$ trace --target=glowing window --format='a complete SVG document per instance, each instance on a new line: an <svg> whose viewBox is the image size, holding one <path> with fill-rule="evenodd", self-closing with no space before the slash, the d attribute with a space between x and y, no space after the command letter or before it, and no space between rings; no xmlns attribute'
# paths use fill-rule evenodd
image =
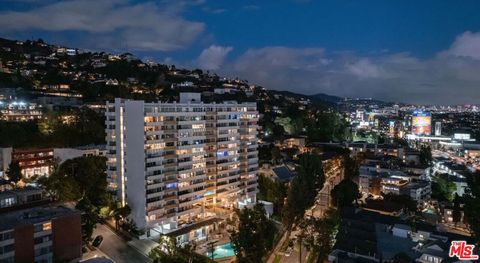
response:
<svg viewBox="0 0 480 263"><path fill-rule="evenodd" d="M44 231L51 230L52 224L51 226L51 222L46 222L48 223L44 223L42 226L42 230Z"/></svg>

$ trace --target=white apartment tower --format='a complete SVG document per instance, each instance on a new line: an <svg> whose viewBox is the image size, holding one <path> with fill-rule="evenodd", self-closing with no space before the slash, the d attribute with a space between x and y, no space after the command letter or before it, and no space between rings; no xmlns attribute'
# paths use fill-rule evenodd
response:
<svg viewBox="0 0 480 263"><path fill-rule="evenodd" d="M192 93L180 93L180 103L147 103L143 101L118 99L111 103L107 103L106 117L107 149L107 171L110 187L115 190L119 201L130 206L132 210L131 216L139 228L146 230L151 235L162 233L166 234L211 217L215 217L215 211L245 206L256 202L258 161L257 138L257 128L258 114L255 103L244 103L230 102L206 104L200 101L200 94Z"/></svg>

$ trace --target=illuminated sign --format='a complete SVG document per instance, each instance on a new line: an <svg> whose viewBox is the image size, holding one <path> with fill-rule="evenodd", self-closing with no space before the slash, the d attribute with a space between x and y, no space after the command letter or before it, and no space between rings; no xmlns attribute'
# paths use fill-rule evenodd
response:
<svg viewBox="0 0 480 263"><path fill-rule="evenodd" d="M417 135L430 135L431 133L431 115L429 112L415 111L412 115L412 134Z"/></svg>

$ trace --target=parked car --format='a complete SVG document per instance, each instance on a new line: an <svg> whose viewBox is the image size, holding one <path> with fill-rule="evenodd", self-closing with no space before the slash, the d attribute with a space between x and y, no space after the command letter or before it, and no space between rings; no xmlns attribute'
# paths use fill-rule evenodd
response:
<svg viewBox="0 0 480 263"><path fill-rule="evenodd" d="M289 257L291 254L293 250L293 246L291 246L289 245L286 250L284 254L286 257Z"/></svg>
<svg viewBox="0 0 480 263"><path fill-rule="evenodd" d="M92 243L93 246L95 247L99 247L103 240L103 236L99 235L97 236L96 236Z"/></svg>

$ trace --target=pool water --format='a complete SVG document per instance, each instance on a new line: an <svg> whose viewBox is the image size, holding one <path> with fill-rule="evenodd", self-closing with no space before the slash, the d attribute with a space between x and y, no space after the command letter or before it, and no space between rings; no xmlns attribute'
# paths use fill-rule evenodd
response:
<svg viewBox="0 0 480 263"><path fill-rule="evenodd" d="M435 210L431 208L426 208L428 209L423 210L424 213L431 214L436 214Z"/></svg>
<svg viewBox="0 0 480 263"><path fill-rule="evenodd" d="M225 244L224 244L214 247L214 253L213 251L214 259L229 257L235 256L235 253L231 243L227 243ZM210 258L212 257L212 254L209 252L205 254Z"/></svg>

